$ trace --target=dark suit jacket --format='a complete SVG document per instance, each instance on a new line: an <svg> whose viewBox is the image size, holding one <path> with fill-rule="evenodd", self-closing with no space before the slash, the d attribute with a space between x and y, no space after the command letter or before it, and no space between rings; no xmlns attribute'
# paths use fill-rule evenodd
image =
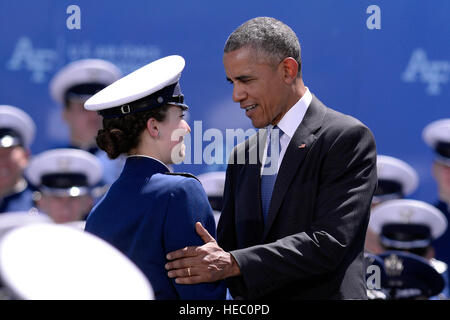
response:
<svg viewBox="0 0 450 320"><path fill-rule="evenodd" d="M193 178L179 175L166 174L168 170L163 164L153 159L145 157L128 157L123 171L118 180L114 182L104 197L92 210L87 220L85 230L102 238L120 250L141 269L151 283L156 299L161 300L188 299L225 299L225 287L222 282L208 283L193 285L176 284L174 279L170 279L164 266L167 262L165 254L187 246L197 246L205 244L195 231L195 223L199 220L212 236L215 236L215 223L211 207L199 181Z"/></svg>
<svg viewBox="0 0 450 320"><path fill-rule="evenodd" d="M223 249L231 252L240 267L242 276L226 279L231 293L235 298L254 299L261 298L276 299L367 299L363 252L365 236L369 217L371 200L377 183L376 168L376 149L373 135L367 127L357 120L328 108L314 96L304 118L293 136L282 161L274 188L266 225L263 224L260 190L260 159L255 165L254 154L264 149L265 137L260 137L261 130L233 150L227 169L223 208L218 227L218 242Z"/></svg>

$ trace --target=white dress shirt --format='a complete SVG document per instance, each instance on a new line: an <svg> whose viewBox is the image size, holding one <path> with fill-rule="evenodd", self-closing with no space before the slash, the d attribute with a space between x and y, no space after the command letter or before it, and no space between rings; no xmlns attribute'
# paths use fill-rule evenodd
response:
<svg viewBox="0 0 450 320"><path fill-rule="evenodd" d="M278 166L277 172L278 172L285 153L288 146L296 130L300 124L303 119L306 112L310 104L312 99L312 95L307 87L305 93L300 99L282 118L277 125L283 132L283 134L280 140L281 148L279 157ZM262 160L263 164L265 163L266 159L268 144L269 139L266 139L266 143L264 151L264 156ZM272 128L273 130L273 125L269 125L264 129L268 130L268 135L271 134ZM261 175L264 168L262 164L261 169Z"/></svg>

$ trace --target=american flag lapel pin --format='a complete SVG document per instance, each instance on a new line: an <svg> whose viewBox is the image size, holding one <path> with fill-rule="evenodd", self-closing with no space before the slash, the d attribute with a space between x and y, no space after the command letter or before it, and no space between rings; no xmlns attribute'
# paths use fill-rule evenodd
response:
<svg viewBox="0 0 450 320"><path fill-rule="evenodd" d="M301 149L305 148L306 146L306 144L302 143L304 144L299 145L298 148Z"/></svg>

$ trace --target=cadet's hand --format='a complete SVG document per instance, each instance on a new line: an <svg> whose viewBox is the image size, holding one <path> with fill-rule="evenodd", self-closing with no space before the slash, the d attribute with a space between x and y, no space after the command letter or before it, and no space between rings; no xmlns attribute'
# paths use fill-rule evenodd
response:
<svg viewBox="0 0 450 320"><path fill-rule="evenodd" d="M232 276L240 275L240 271L238 266L232 255L220 248L215 240L202 225L199 221L195 226L198 234L206 244L196 247L187 247L171 252L167 255L167 259L172 261L167 263L165 267L169 271L167 275L171 278L175 278L175 282L181 284L194 284L204 282L212 282Z"/></svg>

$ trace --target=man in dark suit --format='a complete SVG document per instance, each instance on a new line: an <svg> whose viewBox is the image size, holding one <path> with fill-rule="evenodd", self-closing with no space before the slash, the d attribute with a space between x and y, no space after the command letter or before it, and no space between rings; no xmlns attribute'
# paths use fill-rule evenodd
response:
<svg viewBox="0 0 450 320"><path fill-rule="evenodd" d="M168 275L178 282L188 284L225 278L234 299L367 299L363 250L372 197L376 186L376 150L373 136L369 129L356 119L328 108L314 96L304 84L301 74L300 44L295 34L288 26L273 18L259 17L246 22L230 35L225 46L223 60L227 78L233 85L233 101L238 102L255 127L262 129L233 150L228 164L224 195L224 204L218 227L218 244L197 224L197 232L207 244L200 247L188 247L169 254Z"/></svg>

